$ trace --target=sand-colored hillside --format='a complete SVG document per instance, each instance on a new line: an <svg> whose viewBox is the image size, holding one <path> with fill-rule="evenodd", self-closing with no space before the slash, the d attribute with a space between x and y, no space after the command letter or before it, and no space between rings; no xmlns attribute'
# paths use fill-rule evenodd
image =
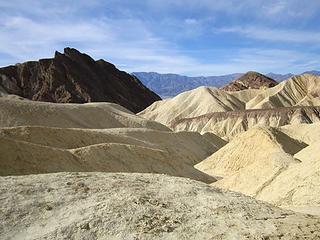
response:
<svg viewBox="0 0 320 240"><path fill-rule="evenodd" d="M23 101L5 98L0 98L0 127L7 127L29 125L35 125L66 128L92 128L96 129L109 128L134 127L135 128L149 128L161 130L170 130L158 123L144 119L138 116L136 116L129 111L119 105L111 103L98 103L76 104L58 104L42 102L28 101Z"/></svg>
<svg viewBox="0 0 320 240"><path fill-rule="evenodd" d="M243 193L271 203L279 206L313 214L320 214L320 184L317 183L320 181L320 160L318 152L319 144L319 124L302 124L304 125L287 126L279 129L267 128L254 128L236 136L233 140L202 162L196 165L196 168L220 179L212 185Z"/></svg>
<svg viewBox="0 0 320 240"><path fill-rule="evenodd" d="M171 99L157 102L138 114L146 118L157 121L164 124L172 129L179 131L184 130L189 131L208 132L212 132L227 139L254 126L266 126L277 127L294 123L311 123L319 121L319 112L318 108L310 111L303 106L320 106L319 90L320 82L320 77L308 74L299 76L295 76L281 83L274 87L266 89L250 89L234 92L227 92L218 89L202 87L181 94Z"/></svg>
<svg viewBox="0 0 320 240"><path fill-rule="evenodd" d="M289 136L310 145L311 144L319 140L320 140L320 123L315 123L313 124L307 124L291 125L287 125L280 128L282 132L283 132Z"/></svg>
<svg viewBox="0 0 320 240"><path fill-rule="evenodd" d="M320 215L320 157L319 153L320 145L320 139L318 141L305 148L293 156L301 162L298 164L290 165L287 170L283 172L265 187L256 197L260 199L282 207L289 208L296 211L306 212L307 213Z"/></svg>
<svg viewBox="0 0 320 240"><path fill-rule="evenodd" d="M173 98L155 102L155 103L138 114L143 117L148 119L157 121L168 126L169 126L174 122L178 120L183 118L199 116L200 115L211 112L233 111L234 110L245 109L245 104L239 100L235 97L227 93L216 88L210 87L200 87L193 90L182 93L177 96Z"/></svg>
<svg viewBox="0 0 320 240"><path fill-rule="evenodd" d="M299 76L295 76L285 81L274 87L261 92L248 102L246 104L246 109L274 108L275 107L287 107L306 104L303 106L313 105L318 102L319 94L319 89L320 77L308 74ZM304 101L305 97L314 98L310 101Z"/></svg>
<svg viewBox="0 0 320 240"><path fill-rule="evenodd" d="M1 144L0 153L0 175L14 175L57 172L66 171L138 172L145 173L163 173L191 178L206 182L213 182L216 180L192 167L222 147L226 142L213 134L208 134L204 136L194 132L174 132L159 123L144 119L118 105L110 103L68 104L60 104L17 100L8 98L0 98L0 138Z"/></svg>
<svg viewBox="0 0 320 240"><path fill-rule="evenodd" d="M182 119L169 126L176 131L196 131L201 133L210 132L226 139L232 139L234 136L251 128L260 126L265 127L278 127L290 124L294 125L304 123L315 123L320 121L320 106L315 107L291 107L285 108L263 109L241 111L225 112L207 114L192 118L188 118Z"/></svg>
<svg viewBox="0 0 320 240"><path fill-rule="evenodd" d="M196 165L196 168L211 175L215 175L221 177L227 177L248 166L257 162L262 163L273 164L272 161L279 161L280 164L285 166L296 161L290 158L289 154L294 154L298 152L306 146L306 144L297 141L289 137L280 131L270 128L253 128L235 138L228 144L200 163Z"/></svg>
<svg viewBox="0 0 320 240"><path fill-rule="evenodd" d="M282 239L316 239L320 237L320 219L313 216L300 214L277 208L243 195L217 189L202 183L187 179L150 174L66 173L35 175L12 177L1 177L0 198L0 208L2 215L0 222L0 239L136 239Z"/></svg>

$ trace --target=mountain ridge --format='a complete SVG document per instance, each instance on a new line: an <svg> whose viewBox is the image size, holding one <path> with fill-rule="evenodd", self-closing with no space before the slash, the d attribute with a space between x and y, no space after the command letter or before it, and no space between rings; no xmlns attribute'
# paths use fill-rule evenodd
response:
<svg viewBox="0 0 320 240"><path fill-rule="evenodd" d="M134 112L139 112L154 102L161 99L158 95L148 89L135 77L123 71L118 70L114 65L101 59L96 61L86 54L82 53L75 49L71 48L65 48L63 53L56 51L53 58L41 59L38 61L29 61L27 62L0 68L0 85L7 93L16 95L33 100L40 101L63 103L109 102L117 103Z"/></svg>
<svg viewBox="0 0 320 240"><path fill-rule="evenodd" d="M222 87L232 81L244 74L245 73L233 73L224 75L216 76L198 76L192 77L171 73L144 72L132 72L139 80L149 88L164 98L171 97L175 96L181 93L201 86ZM294 76L295 75L291 73L283 74L271 73L263 74L265 75L279 82L280 82ZM302 74L312 72L316 75L320 75L320 71L309 71L309 72L300 73Z"/></svg>

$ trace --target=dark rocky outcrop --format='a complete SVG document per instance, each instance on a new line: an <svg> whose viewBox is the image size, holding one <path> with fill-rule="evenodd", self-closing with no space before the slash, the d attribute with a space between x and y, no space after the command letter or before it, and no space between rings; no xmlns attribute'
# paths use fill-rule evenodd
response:
<svg viewBox="0 0 320 240"><path fill-rule="evenodd" d="M65 48L63 53L56 52L54 58L50 59L41 59L38 61L32 61L1 68L0 69L0 85L7 93L18 95L31 100L62 103L67 103L106 102L111 102L119 104L136 113L144 109L155 101L160 100L160 97L146 87L135 77L123 71L118 70L114 65L103 60L95 61L89 56L71 48Z"/></svg>
<svg viewBox="0 0 320 240"><path fill-rule="evenodd" d="M229 91L238 91L248 89L253 89L268 88L276 86L278 82L271 78L257 72L251 71L250 71L245 74L222 88L222 90Z"/></svg>

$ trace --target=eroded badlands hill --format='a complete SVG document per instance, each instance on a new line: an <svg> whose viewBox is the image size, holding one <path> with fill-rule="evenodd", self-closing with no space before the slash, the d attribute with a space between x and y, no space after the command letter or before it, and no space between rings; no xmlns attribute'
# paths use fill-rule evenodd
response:
<svg viewBox="0 0 320 240"><path fill-rule="evenodd" d="M251 89L234 92L227 92L215 88L201 87L181 94L173 98L156 102L146 109L138 114L141 116L162 123L175 130L184 130L205 132L210 131L227 138L237 133L256 125L273 126L281 126L286 124L299 123L308 123L320 120L319 118L320 94L320 77L312 75L307 74L299 76L295 76L281 83L274 87L266 89ZM316 106L313 108L308 106Z"/></svg>
<svg viewBox="0 0 320 240"><path fill-rule="evenodd" d="M53 174L12 177L2 177L0 188L0 208L2 215L0 222L0 239L7 239L174 239L316 239L320 237L320 218L280 209L237 193L227 192L193 180L152 174L62 173Z"/></svg>
<svg viewBox="0 0 320 240"><path fill-rule="evenodd" d="M206 114L191 118L183 118L169 125L173 129L177 131L196 131L201 133L210 132L226 139L231 139L236 135L249 129L256 126L263 126L278 127L290 124L294 125L304 123L315 123L320 121L320 106L298 106L294 107L285 107L269 109L261 109L237 111L221 112Z"/></svg>
<svg viewBox="0 0 320 240"><path fill-rule="evenodd" d="M7 93L16 95L33 100L40 101L64 103L106 102L111 102L119 104L134 112L138 112L144 109L155 101L160 100L160 97L143 85L136 77L119 70L112 64L102 60L95 61L91 57L72 48L65 48L63 53L56 52L54 58L27 62L11 66L0 68L0 85Z"/></svg>

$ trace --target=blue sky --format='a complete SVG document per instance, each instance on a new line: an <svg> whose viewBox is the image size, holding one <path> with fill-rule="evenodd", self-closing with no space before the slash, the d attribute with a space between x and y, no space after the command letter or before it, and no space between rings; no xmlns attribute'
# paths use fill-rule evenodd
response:
<svg viewBox="0 0 320 240"><path fill-rule="evenodd" d="M55 50L62 51L65 46L75 47L97 59L102 58L113 63L119 68L129 72L138 71L154 71L164 73L175 73L193 76L200 75L215 75L254 70L265 73L269 72L284 73L298 73L309 70L319 70L320 60L320 0L314 0L201 0L111 0L107 1L97 0L41 0L0 0L0 66L41 58L52 57Z"/></svg>

